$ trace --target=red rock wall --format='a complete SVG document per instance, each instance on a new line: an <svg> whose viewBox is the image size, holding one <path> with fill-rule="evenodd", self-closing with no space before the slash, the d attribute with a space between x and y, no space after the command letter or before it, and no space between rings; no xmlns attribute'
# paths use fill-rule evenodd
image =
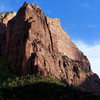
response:
<svg viewBox="0 0 100 100"><path fill-rule="evenodd" d="M3 33L7 34L6 35L5 51L5 55L8 60L9 64L9 66L13 66L13 64L16 68L17 69L13 72L22 75L31 74L48 76L53 77L55 77L71 85L78 86L84 82L89 76L93 75L92 70L91 72L90 64L87 58L76 46L71 40L68 35L68 34L64 32L60 25L59 19L55 18L55 19L50 18L45 16L40 7L34 4L31 4L25 3L19 10L16 16L9 21L6 25L7 27L7 31Z"/></svg>

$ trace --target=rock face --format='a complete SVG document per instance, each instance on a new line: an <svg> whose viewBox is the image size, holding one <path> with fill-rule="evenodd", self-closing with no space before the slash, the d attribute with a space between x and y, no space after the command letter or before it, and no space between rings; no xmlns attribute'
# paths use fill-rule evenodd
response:
<svg viewBox="0 0 100 100"><path fill-rule="evenodd" d="M7 25L8 21L12 19L12 18L16 16L16 12L7 12L5 13L1 13L0 16L0 22L6 25Z"/></svg>
<svg viewBox="0 0 100 100"><path fill-rule="evenodd" d="M5 32L6 34L7 31L7 25L8 21L12 19L16 14L16 12L7 12L5 13L1 13L0 16L0 55L4 54L4 48L6 36Z"/></svg>
<svg viewBox="0 0 100 100"><path fill-rule="evenodd" d="M13 64L16 68L17 69L13 72L22 75L31 74L48 76L52 77L56 77L64 82L74 86L79 87L84 90L88 88L84 85L82 85L83 82L91 76L96 76L92 72L90 66L90 64L87 58L76 46L70 39L68 35L69 34L66 34L62 28L61 28L59 19L55 18L53 19L46 16L45 16L40 7L34 4L32 4L24 3L24 4L19 10L17 14L13 13L14 14L10 13L9 14L6 20L3 19L6 17L0 17L3 21L1 23L5 24L6 30L4 29L0 30L0 31L0 35L1 33L6 34L5 37L6 42L4 44L4 50L3 48L4 53L3 55L8 59L9 65L9 66L13 66ZM86 84L90 82L91 85L95 85L91 88L91 91L96 92L94 87L98 87L97 83L95 84L94 80L97 80L97 82L100 82L98 77L97 76L94 78L90 80L93 80L86 83ZM0 36L0 41L3 40ZM98 91L99 93L100 91L100 87ZM0 29L3 27L1 26L0 25ZM8 17L11 16L10 18Z"/></svg>

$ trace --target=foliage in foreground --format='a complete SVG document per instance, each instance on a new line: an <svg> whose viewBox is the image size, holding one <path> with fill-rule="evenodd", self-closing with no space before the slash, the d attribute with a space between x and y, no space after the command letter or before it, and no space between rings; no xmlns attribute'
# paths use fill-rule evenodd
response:
<svg viewBox="0 0 100 100"><path fill-rule="evenodd" d="M67 86L61 82L57 79L53 79L49 77L37 76L31 75L27 75L25 76L18 77L12 78L7 78L4 82L3 80L0 84L0 88L8 88L19 87L32 84L35 83L44 83L42 82L49 83L53 83L63 86Z"/></svg>
<svg viewBox="0 0 100 100"><path fill-rule="evenodd" d="M59 80L50 78L50 77L37 76L31 75L27 75L27 76L12 78L8 78L6 81L2 82L4 84L0 84L0 100L100 100L100 97L99 96L91 95L90 93L86 93L71 87L60 82Z"/></svg>
<svg viewBox="0 0 100 100"><path fill-rule="evenodd" d="M100 100L100 96L93 95L89 93L83 92L80 90L78 90L70 86L64 84L57 79L53 79L49 77L39 76L30 75L18 77L18 76L11 74L9 70L5 70L4 66L7 64L5 59L1 57L0 60L0 100Z"/></svg>

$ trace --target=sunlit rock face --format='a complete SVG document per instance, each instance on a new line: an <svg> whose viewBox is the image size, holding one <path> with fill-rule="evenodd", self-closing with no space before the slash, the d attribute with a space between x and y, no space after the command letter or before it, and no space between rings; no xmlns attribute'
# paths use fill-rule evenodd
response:
<svg viewBox="0 0 100 100"><path fill-rule="evenodd" d="M44 15L41 8L38 5L25 3L24 4L19 10L17 14L14 12L15 13L10 13L6 15L6 19L3 18L5 17L0 17L0 21L2 24L0 28L1 29L3 24L5 26L1 31L0 29L0 35L1 33L5 34L5 39L1 39L1 37L0 36L0 41L5 41L3 45L2 42L0 42L3 46L2 51L5 53L0 52L0 53L6 57L9 63L8 65L11 66L15 65L16 69L15 71L14 69L14 73L21 75L31 74L48 76L57 78L64 82L74 86L79 87L83 90L86 90L92 86L90 91L95 92L96 92L95 87L100 87L94 82L95 80L99 83L99 78L92 73L90 66L90 64L87 58L76 46L71 40L68 35L68 34L64 32L64 31L60 25L60 20L57 18L52 19ZM82 85L82 83L89 84L87 83L91 84L88 86ZM95 78L91 79L88 77L92 77L90 76L95 76ZM89 82L85 83L85 79L86 81L88 78ZM3 16L5 15L0 14Z"/></svg>
<svg viewBox="0 0 100 100"><path fill-rule="evenodd" d="M4 12L6 13L1 13L0 16L0 22L6 25L7 25L8 21L12 19L12 18L16 16L16 12Z"/></svg>

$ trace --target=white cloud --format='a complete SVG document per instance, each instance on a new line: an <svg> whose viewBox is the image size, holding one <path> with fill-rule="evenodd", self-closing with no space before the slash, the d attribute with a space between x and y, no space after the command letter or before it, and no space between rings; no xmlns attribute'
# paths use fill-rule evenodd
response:
<svg viewBox="0 0 100 100"><path fill-rule="evenodd" d="M91 28L95 29L98 28L96 25L92 24L88 24L88 27Z"/></svg>
<svg viewBox="0 0 100 100"><path fill-rule="evenodd" d="M48 10L45 12L50 13L51 13L51 10Z"/></svg>
<svg viewBox="0 0 100 100"><path fill-rule="evenodd" d="M6 10L5 6L1 5L0 6L0 12L4 12Z"/></svg>
<svg viewBox="0 0 100 100"><path fill-rule="evenodd" d="M82 41L74 41L78 47L88 58L91 64L91 67L93 72L98 74L100 78L100 44L98 44L90 45Z"/></svg>
<svg viewBox="0 0 100 100"><path fill-rule="evenodd" d="M34 4L37 4L39 2L37 0L33 0Z"/></svg>
<svg viewBox="0 0 100 100"><path fill-rule="evenodd" d="M95 10L94 6L93 8L89 3L85 3L84 2L83 7L88 9Z"/></svg>
<svg viewBox="0 0 100 100"><path fill-rule="evenodd" d="M12 9L10 5L8 4L6 4L0 3L0 14L2 12L11 11Z"/></svg>

